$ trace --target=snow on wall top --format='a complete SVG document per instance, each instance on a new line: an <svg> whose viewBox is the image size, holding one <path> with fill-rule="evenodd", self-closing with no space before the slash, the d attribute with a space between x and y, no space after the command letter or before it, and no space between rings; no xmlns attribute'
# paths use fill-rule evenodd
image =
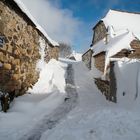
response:
<svg viewBox="0 0 140 140"><path fill-rule="evenodd" d="M130 44L133 39L135 39L135 36L130 32L126 31L126 32L113 38L111 37L110 36L109 41L106 45L106 43L105 39L102 40L97 43L93 46L94 53L93 56L94 56L102 52L110 53L109 57L110 55L110 57L121 51L123 49L131 49Z"/></svg>
<svg viewBox="0 0 140 140"><path fill-rule="evenodd" d="M31 20L35 25L38 30L44 35L53 46L59 46L59 44L50 38L44 29L40 26L36 20L29 11L21 0L13 0L19 7Z"/></svg>
<svg viewBox="0 0 140 140"><path fill-rule="evenodd" d="M132 13L117 11L113 10L109 10L109 11L105 17L105 18L102 19L102 20L104 23L106 27L111 26L113 26L114 30L116 31L124 29L127 29L140 37L140 14Z"/></svg>

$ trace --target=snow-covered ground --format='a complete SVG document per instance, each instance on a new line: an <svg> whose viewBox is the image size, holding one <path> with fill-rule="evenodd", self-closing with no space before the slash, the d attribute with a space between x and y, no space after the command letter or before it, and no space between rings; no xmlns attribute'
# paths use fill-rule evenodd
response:
<svg viewBox="0 0 140 140"><path fill-rule="evenodd" d="M82 62L78 62L66 59L62 59L58 61L53 60L49 62L46 67L46 75L48 70L52 71L53 75L58 75L61 80L63 81L65 77L65 72L67 64L71 63L73 67L74 71L74 76L76 89L78 94L78 98L77 102L76 107L66 114L55 126L49 129L43 130L41 136L41 140L104 140L139 140L140 136L140 112L138 108L140 102L134 103L128 107L119 104L116 104L106 101L104 96L100 92L95 85L94 82L92 73L86 68ZM53 79L50 75L50 81L58 81L56 82L50 82L58 88L51 88L49 94L45 88L41 88L43 92L36 92L37 94L33 94L25 95L16 99L13 103L11 108L7 114L0 112L0 140L17 140L22 139L24 135L29 134L31 129L34 128L36 131L37 124L42 121L42 117L44 120L44 116L51 114L55 110L57 113L57 107L64 102L65 94L61 92L64 87L65 89L65 84L61 84L64 86L59 89L59 85L57 76L53 76ZM41 85L40 83L40 87L44 87L48 82L43 79L47 78L42 70L42 81L40 78ZM59 76L58 68L63 74ZM35 87L38 87L39 83L37 83Z"/></svg>
<svg viewBox="0 0 140 140"><path fill-rule="evenodd" d="M18 140L37 124L44 116L49 114L54 110L63 102L66 95L65 94L65 73L67 66L68 65L63 63L52 59L48 64L45 64L40 74L40 78L39 80L33 88L32 91L30 88L29 92L32 94L27 94L21 97L16 98L12 104L10 110L6 113L0 112L0 140Z"/></svg>
<svg viewBox="0 0 140 140"><path fill-rule="evenodd" d="M139 108L140 100L140 60L136 59L133 59L124 58L116 60L115 67L115 71L117 82L117 94L118 104L119 102L120 106L125 106L129 108L134 106L132 105L138 103L138 105L133 109Z"/></svg>
<svg viewBox="0 0 140 140"><path fill-rule="evenodd" d="M93 78L91 74L85 67L81 62L77 63L73 63L74 68L75 72L75 80L79 97L78 104L76 108L68 114L66 118L59 124L53 129L50 130L45 132L42 136L41 140L80 140L134 140L138 140L140 137L140 127L139 129L140 121L140 114L139 110L135 111L134 110L130 108L126 108L117 104L107 102L100 92L99 94L99 92L94 83Z"/></svg>

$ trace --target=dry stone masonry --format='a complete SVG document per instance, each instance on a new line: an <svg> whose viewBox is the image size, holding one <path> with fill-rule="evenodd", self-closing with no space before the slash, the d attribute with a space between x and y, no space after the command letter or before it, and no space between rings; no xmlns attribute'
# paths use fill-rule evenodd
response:
<svg viewBox="0 0 140 140"><path fill-rule="evenodd" d="M5 93L9 92L8 93L13 96L18 96L24 94L28 89L28 88L33 86L37 81L39 77L39 73L36 69L36 65L38 61L41 57L39 51L39 39L40 37L44 38L46 44L45 53L45 59L47 63L51 58L53 58L57 59L58 57L58 47L56 47L49 43L47 39L37 30L32 22L19 9L15 4L12 5L8 4L8 0L1 0L0 3L0 91L4 92Z"/></svg>
<svg viewBox="0 0 140 140"><path fill-rule="evenodd" d="M82 55L82 60L90 71L91 68L91 62L93 51L90 49Z"/></svg>
<svg viewBox="0 0 140 140"><path fill-rule="evenodd" d="M94 32L92 44L95 44L101 40L105 37L106 37L107 33L107 30L103 22L104 21L101 21L93 28Z"/></svg>

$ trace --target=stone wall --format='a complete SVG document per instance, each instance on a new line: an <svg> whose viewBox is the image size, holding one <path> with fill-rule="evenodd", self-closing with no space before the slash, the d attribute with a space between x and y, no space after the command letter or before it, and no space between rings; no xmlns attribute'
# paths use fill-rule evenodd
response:
<svg viewBox="0 0 140 140"><path fill-rule="evenodd" d="M93 52L90 48L87 52L82 55L82 60L88 68L89 69L91 69L91 61Z"/></svg>
<svg viewBox="0 0 140 140"><path fill-rule="evenodd" d="M58 60L59 54L59 48L56 46L53 47L48 45L47 43L46 45L47 47L45 49L45 61L48 62L49 62L50 59L54 59Z"/></svg>
<svg viewBox="0 0 140 140"><path fill-rule="evenodd" d="M97 54L98 55L94 56L95 62L95 67L99 70L103 72L104 72L105 62L105 52L101 52L103 53Z"/></svg>
<svg viewBox="0 0 140 140"><path fill-rule="evenodd" d="M136 58L140 59L140 41L138 40L134 40L130 43L131 47L135 50L131 53L130 54L128 57L131 58Z"/></svg>
<svg viewBox="0 0 140 140"><path fill-rule="evenodd" d="M110 85L109 81L106 81L99 78L95 78L95 84L96 84L98 88L101 92L106 98L108 100L110 100L110 88L109 83Z"/></svg>
<svg viewBox="0 0 140 140"><path fill-rule="evenodd" d="M18 8L18 12L14 9L13 5L9 5L4 1L0 1L0 82L0 90L4 92L8 92L9 94L13 94L13 96L18 96L23 94L27 91L29 87L31 87L37 82L39 75L39 74L36 70L36 65L38 61L39 58L40 60L39 47L39 38L41 35L40 33L31 22L30 19L28 23L28 18L23 17L23 14L20 14ZM58 47L54 47L49 45L46 39L46 50L45 48L46 55L45 57L47 62L52 58L58 59ZM1 39L3 39L3 43L1 43Z"/></svg>
<svg viewBox="0 0 140 140"><path fill-rule="evenodd" d="M95 84L96 84L98 88L101 92L106 98L106 99L115 103L117 102L117 94L116 96L117 90L117 85L116 78L114 70L114 64L115 64L114 62L110 62L110 70L109 75L110 79L109 81L105 80L103 80L100 78L95 78Z"/></svg>
<svg viewBox="0 0 140 140"><path fill-rule="evenodd" d="M103 22L99 22L94 28L93 42L92 40L93 45L101 40L105 37L106 37L107 33L107 30Z"/></svg>
<svg viewBox="0 0 140 140"><path fill-rule="evenodd" d="M140 41L138 40L133 40L130 44L131 48L135 50L131 51L124 49L117 53L117 54L111 57L115 58L124 58L122 57L134 58L132 59L136 58L140 59Z"/></svg>

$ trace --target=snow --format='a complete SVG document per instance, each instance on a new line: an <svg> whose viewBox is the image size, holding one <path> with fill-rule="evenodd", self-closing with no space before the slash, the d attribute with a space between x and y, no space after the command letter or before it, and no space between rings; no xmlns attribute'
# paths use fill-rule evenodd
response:
<svg viewBox="0 0 140 140"><path fill-rule="evenodd" d="M28 91L32 94L27 94L23 96L16 98L12 104L9 111L6 113L0 112L0 124L1 122L0 129L0 139L5 140L16 140L21 139L21 137L30 131L45 115L49 114L54 110L63 102L66 95L65 94L65 82L64 84L65 78L65 72L67 65L61 62L52 59L49 63L44 66L44 69L41 70L40 77L39 81L36 84L33 88Z"/></svg>
<svg viewBox="0 0 140 140"><path fill-rule="evenodd" d="M65 86L66 85L65 80L65 76L66 72L67 64L51 59L48 64L45 63L44 58L45 41L41 38L40 39L40 49L41 59L38 61L37 68L40 72L39 80L38 81L33 87L33 88L28 90L28 93L31 93L17 98L12 103L10 109L7 113L0 112L0 139L5 140L18 140L24 137L28 132L34 128L36 124L42 120L44 116L48 115L54 111L58 106L64 102L64 98L66 97Z"/></svg>
<svg viewBox="0 0 140 140"><path fill-rule="evenodd" d="M115 66L115 71L117 82L117 96L118 102L120 105L129 107L130 106L136 102L139 103L140 101L140 94L139 96L140 88L140 61L135 59L131 59L125 58L123 59L119 59L121 60L116 61Z"/></svg>
<svg viewBox="0 0 140 140"><path fill-rule="evenodd" d="M139 36L140 38L139 34L140 36L140 27L139 29L140 21L140 14L131 13L118 11L113 10L109 10L109 11L105 17L106 18L101 19L104 21L106 27L113 26L113 28L115 31L115 32L117 31L126 29L135 34Z"/></svg>
<svg viewBox="0 0 140 140"><path fill-rule="evenodd" d="M45 57L45 46L46 48L45 40L44 39L40 37L39 40L39 51L41 58L38 62L36 67L37 69L37 71L41 71L45 66L46 64L44 59Z"/></svg>
<svg viewBox="0 0 140 140"><path fill-rule="evenodd" d="M45 55L45 49L46 43L45 45L45 40L40 37L39 41L40 43L40 51L41 59L38 61L37 66L37 70L40 71L40 75L38 81L33 87L33 88L28 90L29 93L36 93L34 94L50 92L54 90L57 90L62 93L65 93L65 71L67 67L67 64L64 64L55 60L56 59L51 59L48 64L46 63L44 59Z"/></svg>
<svg viewBox="0 0 140 140"><path fill-rule="evenodd" d="M109 56L109 57L114 55L119 52L123 49L129 49L129 50L131 49L130 44L130 42L134 39L135 39L133 35L131 34L133 33L127 32L124 33L114 38L110 38L108 43L106 44L104 39L100 41L96 44L93 46L93 50L94 50L93 56L94 56L102 52L106 52L110 53Z"/></svg>
<svg viewBox="0 0 140 140"><path fill-rule="evenodd" d="M94 83L93 78L91 74L87 68L80 62L73 62L73 64L75 72L75 80L79 97L78 104L75 109L74 109L68 114L66 118L61 121L56 127L47 131L42 135L41 140L47 140L45 139L52 140L98 140L126 140L124 139L130 140L134 140L139 139L140 135L140 127L139 129L140 121L140 114L139 109L135 110L134 109L136 106L133 104L131 108L127 108L124 106L119 106L119 104L110 103L106 101L104 96L99 92Z"/></svg>
<svg viewBox="0 0 140 140"><path fill-rule="evenodd" d="M105 52L105 67L104 72L106 72L106 69L110 61L110 58L114 55L121 51L123 49L132 50L131 46L130 45L131 41L135 39L135 36L130 32L126 31L126 32L122 34L117 36L117 37L112 38L110 37L109 41L106 45L104 41L104 40L99 41L98 43L93 46L94 53L93 56L94 56L100 53L101 52Z"/></svg>
<svg viewBox="0 0 140 140"><path fill-rule="evenodd" d="M45 65L43 69L42 69L40 73L40 77L38 81L33 88L28 91L30 93L37 93L35 94L42 93L40 94L47 92L47 93L52 91L53 90L57 90L62 93L65 93L65 70L67 66L66 64L62 64L62 63L57 61L54 59L52 59L49 63Z"/></svg>
<svg viewBox="0 0 140 140"><path fill-rule="evenodd" d="M59 44L50 38L44 29L40 26L36 20L29 11L21 0L14 0L20 8L31 20L36 26L36 27L49 41L53 46L59 46Z"/></svg>
<svg viewBox="0 0 140 140"><path fill-rule="evenodd" d="M80 53L75 52L77 51L73 51L73 53L72 53L76 60L77 61L82 61L82 54Z"/></svg>
<svg viewBox="0 0 140 140"><path fill-rule="evenodd" d="M40 76L38 77L40 77L38 81L33 88L34 89L29 89L28 93L29 92L38 94L39 93L43 93L47 91L47 93L50 92L55 89L59 90L61 93L65 93L65 70L67 66L66 64L63 64L59 62L54 59L51 59L47 65L44 59L45 55L45 45L46 47L45 40L41 38L40 39L40 51L41 59L38 61L37 66L37 70L41 71L40 72Z"/></svg>

